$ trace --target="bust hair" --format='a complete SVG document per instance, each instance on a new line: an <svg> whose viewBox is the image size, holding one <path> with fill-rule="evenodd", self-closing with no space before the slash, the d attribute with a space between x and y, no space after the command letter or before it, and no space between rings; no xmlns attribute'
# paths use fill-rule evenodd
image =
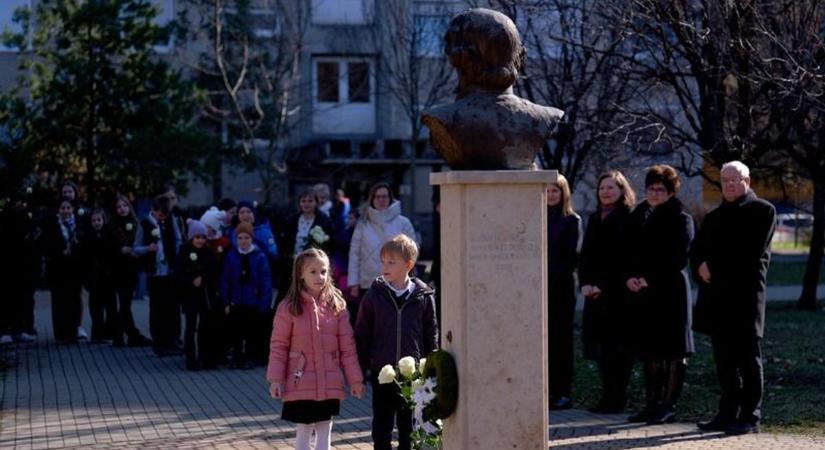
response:
<svg viewBox="0 0 825 450"><path fill-rule="evenodd" d="M677 194L680 187L680 181L677 171L672 166L666 165L654 165L649 168L645 177L645 188L649 187L660 182L665 187L670 194Z"/></svg>
<svg viewBox="0 0 825 450"><path fill-rule="evenodd" d="M734 160L726 163L721 166L720 172L730 168L737 171L738 174L743 178L749 178L750 174L750 169L745 164L738 160Z"/></svg>
<svg viewBox="0 0 825 450"><path fill-rule="evenodd" d="M611 178L614 180L622 193L620 203L627 207L628 209L632 209L635 205L636 201L636 197L635 192L625 176L619 171L613 170L602 174L599 178L596 187L596 195L598 199L598 190L601 183L604 179ZM601 200L598 203L598 210L602 209Z"/></svg>
<svg viewBox="0 0 825 450"><path fill-rule="evenodd" d="M518 32L512 20L502 13L485 9L471 9L455 16L450 23L444 39L445 43L444 51L452 66L457 70L459 77L458 98L463 97L470 87L476 86L491 90L504 90L510 88L515 82L525 57L525 51Z"/></svg>

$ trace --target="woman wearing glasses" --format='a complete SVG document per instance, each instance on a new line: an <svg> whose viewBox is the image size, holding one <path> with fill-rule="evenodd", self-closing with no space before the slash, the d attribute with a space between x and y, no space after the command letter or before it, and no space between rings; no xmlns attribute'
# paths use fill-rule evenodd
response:
<svg viewBox="0 0 825 450"><path fill-rule="evenodd" d="M632 212L626 229L629 261L625 285L629 292L628 302L630 311L633 348L643 363L646 397L646 407L628 419L632 422L646 422L651 425L675 421L675 409L684 381L688 357L695 351L691 326L691 302L687 271L689 249L694 236L693 220L676 196L680 185L678 174L674 168L666 165L655 165L648 170L645 178L646 198Z"/></svg>

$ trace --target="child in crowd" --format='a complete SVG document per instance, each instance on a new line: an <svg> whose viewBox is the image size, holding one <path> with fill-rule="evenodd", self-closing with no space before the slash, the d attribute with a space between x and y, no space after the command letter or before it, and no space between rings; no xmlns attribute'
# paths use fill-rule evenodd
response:
<svg viewBox="0 0 825 450"><path fill-rule="evenodd" d="M174 220L170 220L170 200L164 196L158 196L153 201L150 215L142 221L137 231L133 248L136 255L142 257L148 278L148 287L150 298L149 324L153 342L153 350L159 357L182 353L177 343L180 332L180 304L176 292L176 286L173 271L181 241L181 232Z"/></svg>
<svg viewBox="0 0 825 450"><path fill-rule="evenodd" d="M85 281L89 295L89 310L92 321L91 338L93 343L100 343L104 341L113 339L117 323L117 313L115 287L113 280L113 270L118 250L118 244L111 230L108 226L106 215L102 209L95 209L90 216L91 229L83 237L82 244L86 273Z"/></svg>
<svg viewBox="0 0 825 450"><path fill-rule="evenodd" d="M52 319L54 336L57 342L63 344L76 343L78 339L86 339L88 336L80 326L83 309L81 296L82 284L80 240L81 234L79 221L72 200L62 199L59 203L57 216L46 224L43 237L46 260L46 270L51 292Z"/></svg>
<svg viewBox="0 0 825 450"><path fill-rule="evenodd" d="M113 267L113 277L117 297L118 319L117 327L113 336L113 345L117 347L125 346L124 333L128 338L128 346L144 346L151 345L151 340L147 338L137 329L132 312L132 305L138 281L138 259L134 253L133 248L138 227L138 221L131 203L126 196L118 193L115 204L115 209L111 222L113 233L118 245L118 250Z"/></svg>
<svg viewBox="0 0 825 450"><path fill-rule="evenodd" d="M363 375L359 367L355 343L344 300L340 291L334 286L328 256L320 249L307 249L295 257L292 273L292 281L286 296L277 308L271 340L267 377L272 398L283 398L282 419L297 423L295 449L308 450L313 429L316 436L315 450L329 450L332 416L339 415L340 401L344 399L344 378L349 385L351 395L359 399L363 394Z"/></svg>
<svg viewBox="0 0 825 450"><path fill-rule="evenodd" d="M355 333L361 367L371 371L373 417L372 434L375 450L390 450L394 421L398 428L399 450L411 449L412 414L410 409L402 397L396 384L379 384L377 377L384 364L395 366L402 357L411 356L418 360L438 348L438 329L435 308L434 290L420 280L409 275L417 260L418 250L416 243L405 234L399 234L382 245L380 252L382 275L378 276L362 299L360 304Z"/></svg>
<svg viewBox="0 0 825 450"><path fill-rule="evenodd" d="M222 262L225 255L231 248L231 243L229 239L223 232L223 226L227 213L212 206L209 210L205 211L200 220L206 227L206 241L207 246L213 253L217 257L219 266Z"/></svg>
<svg viewBox="0 0 825 450"><path fill-rule="evenodd" d="M216 258L206 245L207 239L207 228L202 222L190 219L187 222L187 233L188 241L181 246L176 267L176 276L179 281L183 310L185 317L184 348L187 370L198 370L202 368L215 368L217 355L214 342L215 338L212 324L210 323L209 312L222 306L217 300L217 279L218 267ZM197 346L195 337L197 332Z"/></svg>
<svg viewBox="0 0 825 450"><path fill-rule="evenodd" d="M226 305L225 312L228 316L234 350L234 364L236 368L248 369L252 367L249 358L257 340L266 340L261 330L265 329L264 319L272 299L272 281L267 257L253 242L254 231L251 222L241 222L236 228L234 234L238 246L228 253L224 262L222 275L220 281L220 294Z"/></svg>

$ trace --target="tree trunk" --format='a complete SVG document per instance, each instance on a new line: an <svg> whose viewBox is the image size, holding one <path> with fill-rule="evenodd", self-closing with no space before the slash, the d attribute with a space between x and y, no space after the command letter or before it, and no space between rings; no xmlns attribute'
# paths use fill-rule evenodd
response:
<svg viewBox="0 0 825 450"><path fill-rule="evenodd" d="M814 178L814 201L813 205L814 213L814 218L813 233L803 283L803 289L797 305L800 310L815 311L817 308L816 297L816 293L822 262L825 244L825 179L822 174L815 174Z"/></svg>

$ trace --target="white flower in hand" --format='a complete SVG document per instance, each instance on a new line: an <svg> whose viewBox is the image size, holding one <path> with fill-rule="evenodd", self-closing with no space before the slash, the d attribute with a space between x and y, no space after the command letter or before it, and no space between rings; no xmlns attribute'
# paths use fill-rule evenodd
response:
<svg viewBox="0 0 825 450"><path fill-rule="evenodd" d="M393 382L396 377L396 373L391 365L385 365L380 371L378 376L378 380L379 384L388 384Z"/></svg>
<svg viewBox="0 0 825 450"><path fill-rule="evenodd" d="M329 240L329 237L320 226L316 225L316 226L312 228L309 232L313 240L318 243L324 243Z"/></svg>
<svg viewBox="0 0 825 450"><path fill-rule="evenodd" d="M222 253L224 250L222 246L218 246L217 249L217 251L218 253Z"/></svg>
<svg viewBox="0 0 825 450"><path fill-rule="evenodd" d="M193 252L189 254L189 257L192 262L193 260L193 262L198 260L198 255L195 253Z"/></svg>
<svg viewBox="0 0 825 450"><path fill-rule="evenodd" d="M410 356L401 358L398 363L399 371L401 375L407 378L411 378L415 372L416 368L416 362L414 358Z"/></svg>
<svg viewBox="0 0 825 450"><path fill-rule="evenodd" d="M160 230L157 228L156 228L152 230L151 233L152 236L157 238L160 237Z"/></svg>
<svg viewBox="0 0 825 450"><path fill-rule="evenodd" d="M419 360L419 364L418 369L419 373L423 375L426 362L426 358L422 358Z"/></svg>
<svg viewBox="0 0 825 450"><path fill-rule="evenodd" d="M133 224L131 223L126 223L125 227L126 231L132 231L133 229Z"/></svg>
<svg viewBox="0 0 825 450"><path fill-rule="evenodd" d="M85 215L85 211L86 212L84 208L79 208L78 211L77 210L79 216L81 216Z"/></svg>

